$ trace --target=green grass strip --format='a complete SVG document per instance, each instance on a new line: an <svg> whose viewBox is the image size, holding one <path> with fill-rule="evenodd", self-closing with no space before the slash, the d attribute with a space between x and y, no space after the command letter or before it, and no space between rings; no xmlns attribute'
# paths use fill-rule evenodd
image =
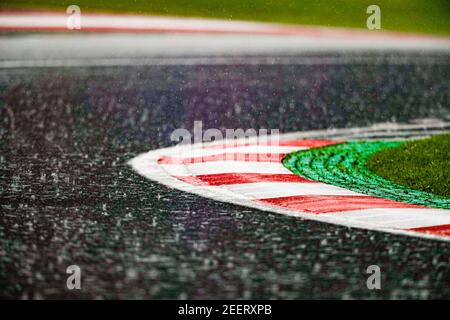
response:
<svg viewBox="0 0 450 320"><path fill-rule="evenodd" d="M450 198L450 134L437 135L430 138L411 141L402 145L399 148L383 150L371 156L366 163L367 167L376 174L396 183L414 189L423 191Z"/></svg>
<svg viewBox="0 0 450 320"><path fill-rule="evenodd" d="M357 192L365 194L403 202L437 208L450 209L450 199L445 197L436 195L397 184L372 172L366 165L367 159L372 155L382 150L398 147L406 143L402 141L359 141L294 152L289 154L283 159L283 163L286 168L299 175L313 180L345 188Z"/></svg>

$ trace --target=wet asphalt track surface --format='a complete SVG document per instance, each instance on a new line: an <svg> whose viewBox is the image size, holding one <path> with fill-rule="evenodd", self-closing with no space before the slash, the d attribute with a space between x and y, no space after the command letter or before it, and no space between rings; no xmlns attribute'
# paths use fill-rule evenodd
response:
<svg viewBox="0 0 450 320"><path fill-rule="evenodd" d="M192 128L193 120L203 120L203 128L278 128L283 132L340 127L362 126L384 121L404 122L417 118L448 118L450 111L449 97L450 67L448 56L430 57L427 63L391 64L387 62L326 65L233 65L231 58L229 65L42 68L4 69L0 74L0 192L0 296L4 298L248 298L450 298L450 248L448 243L393 235L303 220L217 202L163 187L134 173L126 162L139 153L174 144L169 139L171 131L181 127ZM78 264L82 270L82 291L68 291L65 287L67 265ZM379 264L382 271L382 290L372 292L366 288L366 267Z"/></svg>

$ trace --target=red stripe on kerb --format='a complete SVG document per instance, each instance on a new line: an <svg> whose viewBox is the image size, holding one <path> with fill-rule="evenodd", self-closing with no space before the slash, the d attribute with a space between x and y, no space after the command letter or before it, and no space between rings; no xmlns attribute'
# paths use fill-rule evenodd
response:
<svg viewBox="0 0 450 320"><path fill-rule="evenodd" d="M279 163L283 158L285 154L275 153L259 153L248 154L242 153L224 153L220 154L212 155L187 158L177 158L166 156L159 158L157 164L179 164L202 163L206 162L227 161L233 161L256 162L272 162Z"/></svg>
<svg viewBox="0 0 450 320"><path fill-rule="evenodd" d="M376 208L422 208L419 206L375 197L365 196L315 196L293 196L258 200L258 201L275 206L303 212L309 212L317 214L369 209Z"/></svg>
<svg viewBox="0 0 450 320"><path fill-rule="evenodd" d="M235 184L255 183L260 182L285 182L308 183L313 181L307 179L293 174L264 174L242 173L237 174L233 173L227 174L215 174L192 176L177 176L176 178L183 181L193 185L202 185L217 186Z"/></svg>
<svg viewBox="0 0 450 320"><path fill-rule="evenodd" d="M431 234L441 236L445 236L450 237L450 224L446 224L448 225L441 225L428 227L424 227L409 229L408 230L422 233Z"/></svg>
<svg viewBox="0 0 450 320"><path fill-rule="evenodd" d="M237 143L231 143L233 142L217 145L209 146L205 146L202 148L209 149L213 149L230 148L250 146L263 146L274 147L281 146L304 147L310 147L308 148L326 146L341 143L344 141L326 140L286 140L284 141L280 141L276 143L265 142L263 143L243 143L245 144Z"/></svg>

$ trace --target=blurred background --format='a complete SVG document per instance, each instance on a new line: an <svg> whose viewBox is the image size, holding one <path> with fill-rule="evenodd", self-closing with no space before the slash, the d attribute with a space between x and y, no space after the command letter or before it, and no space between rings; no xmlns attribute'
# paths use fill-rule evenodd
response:
<svg viewBox="0 0 450 320"><path fill-rule="evenodd" d="M317 25L333 27L365 28L367 15L363 14L369 5L375 4L381 7L382 14L382 30L414 32L442 35L450 35L450 0L434 0L430 1L416 0L338 0L334 1L324 0L182 0L141 0L125 1L103 0L92 1L88 0L67 1L51 0L1 0L0 9L49 9L65 11L68 6L74 4L79 6L83 12L105 12L142 14L217 18L233 20L244 20L309 25Z"/></svg>

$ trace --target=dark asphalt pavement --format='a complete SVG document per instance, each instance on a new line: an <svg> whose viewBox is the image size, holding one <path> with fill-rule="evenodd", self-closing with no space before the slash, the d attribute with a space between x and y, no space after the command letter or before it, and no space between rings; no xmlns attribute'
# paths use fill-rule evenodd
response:
<svg viewBox="0 0 450 320"><path fill-rule="evenodd" d="M276 299L309 298L450 298L450 243L399 236L308 221L217 202L163 187L134 173L126 162L141 152L171 145L170 134L176 127L192 128L194 120L203 120L203 128L255 128L279 128L281 132L360 126L386 121L403 122L418 118L450 119L450 57L429 54L418 63L415 56L401 55L402 63L392 63L394 55L385 52L372 61L340 64L306 64L296 63L249 65L233 64L233 58L221 65L195 65L45 68L18 68L2 69L0 78L0 298L271 298ZM66 290L66 268L74 263L82 268L82 290ZM366 267L379 264L382 272L382 290L371 291L366 288Z"/></svg>

